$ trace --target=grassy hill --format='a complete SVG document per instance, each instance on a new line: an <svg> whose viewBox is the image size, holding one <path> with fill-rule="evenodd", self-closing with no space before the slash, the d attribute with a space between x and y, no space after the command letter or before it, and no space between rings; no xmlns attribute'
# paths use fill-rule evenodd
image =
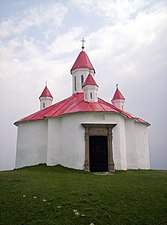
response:
<svg viewBox="0 0 167 225"><path fill-rule="evenodd" d="M118 171L113 175L98 175L64 168L60 166L50 167L43 165L29 167L12 171L0 172L0 224L5 225L73 225L91 225L89 224L100 225L162 225L167 224L166 214L167 210L167 205L166 201L167 193L167 171L122 171Z"/></svg>

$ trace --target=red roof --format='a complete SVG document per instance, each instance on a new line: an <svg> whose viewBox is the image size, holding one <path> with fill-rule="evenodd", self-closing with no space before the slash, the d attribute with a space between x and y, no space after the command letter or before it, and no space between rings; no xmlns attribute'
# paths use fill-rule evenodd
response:
<svg viewBox="0 0 167 225"><path fill-rule="evenodd" d="M84 93L77 93L57 103L37 112L26 117L14 123L16 125L21 122L32 121L40 120L44 119L48 117L57 117L69 114L81 112L109 112L118 113L129 118L137 119L136 120L137 122L146 123L148 126L149 124L145 121L138 118L137 118L131 114L119 109L110 103L107 102L99 98L98 97L98 102L85 102L84 99Z"/></svg>
<svg viewBox="0 0 167 225"><path fill-rule="evenodd" d="M87 68L95 71L95 70L91 62L90 61L88 56L85 51L81 51L78 56L73 66L72 65L71 71L77 68Z"/></svg>
<svg viewBox="0 0 167 225"><path fill-rule="evenodd" d="M95 81L92 75L90 74L89 74L86 79L84 83L83 87L87 85L94 85L98 87L99 87Z"/></svg>
<svg viewBox="0 0 167 225"><path fill-rule="evenodd" d="M125 100L124 96L122 94L119 90L118 88L117 88L113 97L112 100L120 99Z"/></svg>
<svg viewBox="0 0 167 225"><path fill-rule="evenodd" d="M53 98L48 88L46 87L48 86L46 86L43 91L39 98L44 97L52 97Z"/></svg>

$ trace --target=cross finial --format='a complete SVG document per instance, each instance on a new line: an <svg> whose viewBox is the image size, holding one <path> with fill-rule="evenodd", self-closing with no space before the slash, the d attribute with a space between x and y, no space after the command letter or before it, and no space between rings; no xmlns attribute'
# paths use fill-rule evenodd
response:
<svg viewBox="0 0 167 225"><path fill-rule="evenodd" d="M84 42L86 42L84 38L81 39L82 45L82 49L83 51L85 47L84 46Z"/></svg>
<svg viewBox="0 0 167 225"><path fill-rule="evenodd" d="M47 88L47 81L45 81L45 85Z"/></svg>
<svg viewBox="0 0 167 225"><path fill-rule="evenodd" d="M116 88L118 88L118 83L116 83Z"/></svg>

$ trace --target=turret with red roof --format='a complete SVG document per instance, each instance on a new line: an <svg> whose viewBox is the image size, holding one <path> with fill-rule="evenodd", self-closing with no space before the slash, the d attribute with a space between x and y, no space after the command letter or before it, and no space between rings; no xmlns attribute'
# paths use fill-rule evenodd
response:
<svg viewBox="0 0 167 225"><path fill-rule="evenodd" d="M85 40L83 38L82 41L82 50L79 54L77 58L70 71L72 76L72 84L73 94L78 93L83 93L83 85L88 75L91 74L94 76L95 72L95 70L88 56L84 50L84 44Z"/></svg>
<svg viewBox="0 0 167 225"><path fill-rule="evenodd" d="M47 107L52 105L53 98L47 86L47 83L44 89L39 98L40 100L40 108L41 110Z"/></svg>
<svg viewBox="0 0 167 225"><path fill-rule="evenodd" d="M91 74L89 74L86 79L83 86L84 96L84 101L89 102L98 102L97 91L98 91L98 87L99 87L95 81Z"/></svg>
<svg viewBox="0 0 167 225"><path fill-rule="evenodd" d="M118 84L116 84L116 90L112 99L112 104L118 108L122 110L124 109L125 98L124 97L118 88Z"/></svg>

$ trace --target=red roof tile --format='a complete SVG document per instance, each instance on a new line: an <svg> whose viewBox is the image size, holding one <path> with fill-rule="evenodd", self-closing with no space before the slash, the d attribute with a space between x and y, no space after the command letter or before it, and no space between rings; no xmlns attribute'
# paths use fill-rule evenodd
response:
<svg viewBox="0 0 167 225"><path fill-rule="evenodd" d="M82 93L77 93L57 103L37 112L26 117L16 122L15 121L15 125L22 122L31 121L41 120L46 118L49 117L57 117L69 114L81 112L108 112L119 113L120 115L135 119L138 122L144 123L148 125L150 125L145 121L138 118L137 118L131 114L119 109L110 103L107 102L99 98L98 97L98 102L85 102L84 99L84 94Z"/></svg>
<svg viewBox="0 0 167 225"><path fill-rule="evenodd" d="M94 70L95 73L95 70L92 64L89 59L89 58L86 53L85 51L81 51L78 56L73 66L72 65L71 71L77 68L86 68Z"/></svg>
<svg viewBox="0 0 167 225"><path fill-rule="evenodd" d="M118 88L117 88L113 97L112 100L120 99L125 100L124 96L122 94L119 90Z"/></svg>
<svg viewBox="0 0 167 225"><path fill-rule="evenodd" d="M42 97L52 97L53 98L48 88L46 87L48 86L46 86L43 91L39 98Z"/></svg>
<svg viewBox="0 0 167 225"><path fill-rule="evenodd" d="M99 87L95 81L92 75L90 74L89 74L86 79L84 83L83 87L87 85L97 85L95 86Z"/></svg>

